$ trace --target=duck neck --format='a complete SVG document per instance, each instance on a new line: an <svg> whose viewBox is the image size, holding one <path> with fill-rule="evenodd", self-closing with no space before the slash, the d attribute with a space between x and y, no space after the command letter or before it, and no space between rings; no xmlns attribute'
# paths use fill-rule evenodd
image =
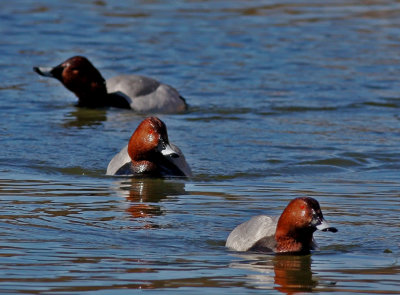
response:
<svg viewBox="0 0 400 295"><path fill-rule="evenodd" d="M108 96L105 86L96 84L98 85L93 85L88 89L83 89L80 91L75 93L78 98L78 106L93 108L98 107L104 107L108 106L107 102Z"/></svg>
<svg viewBox="0 0 400 295"><path fill-rule="evenodd" d="M278 253L298 252L301 253L309 253L312 247L312 241L313 231L306 228L305 230L293 232L287 232L285 233L277 231L275 237L277 244L275 250Z"/></svg>
<svg viewBox="0 0 400 295"><path fill-rule="evenodd" d="M144 160L134 161L136 160L131 160L133 168L135 173L144 174L160 177L158 176L180 176L184 177L186 176L183 171L179 170L181 169L164 157L156 155L154 161Z"/></svg>
<svg viewBox="0 0 400 295"><path fill-rule="evenodd" d="M83 93L78 96L79 101L78 102L78 106L91 108L112 107L128 109L131 109L129 102L122 96L117 94L110 94L101 92L99 93Z"/></svg>
<svg viewBox="0 0 400 295"><path fill-rule="evenodd" d="M132 160L132 166L135 173L139 174L143 174L156 175L158 170L158 169L157 165L153 162L146 160L137 160L139 161Z"/></svg>

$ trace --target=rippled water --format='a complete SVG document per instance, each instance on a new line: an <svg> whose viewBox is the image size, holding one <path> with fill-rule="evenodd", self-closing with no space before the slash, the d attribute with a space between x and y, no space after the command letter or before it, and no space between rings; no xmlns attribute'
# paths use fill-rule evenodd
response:
<svg viewBox="0 0 400 295"><path fill-rule="evenodd" d="M396 1L131 1L48 0L26 1L0 2L0 92L1 98L0 135L2 146L0 157L0 287L1 293L68 294L130 294L138 288L155 293L209 294L288 293L296 292L398 294L400 287L400 172L400 78L400 3ZM135 73L154 77L179 89L190 105L190 112L178 115L160 115L167 125L171 141L181 146L194 173L193 179L130 179L104 176L108 162L125 144L143 116L124 110L91 110L75 108L75 97L56 81L39 77L32 70L32 66L57 64L76 54L88 56L107 78L120 73ZM309 256L274 256L231 252L223 246L228 233L238 224L257 214L279 215L291 198L306 195L318 199L327 220L339 229L339 233L315 233L320 249Z"/></svg>

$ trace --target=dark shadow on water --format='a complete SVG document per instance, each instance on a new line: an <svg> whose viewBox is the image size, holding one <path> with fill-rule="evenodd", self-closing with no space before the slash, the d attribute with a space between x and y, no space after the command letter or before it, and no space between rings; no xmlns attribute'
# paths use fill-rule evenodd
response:
<svg viewBox="0 0 400 295"><path fill-rule="evenodd" d="M76 108L75 110L65 115L65 119L63 125L66 128L80 128L100 125L107 120L106 111L107 110L101 109Z"/></svg>

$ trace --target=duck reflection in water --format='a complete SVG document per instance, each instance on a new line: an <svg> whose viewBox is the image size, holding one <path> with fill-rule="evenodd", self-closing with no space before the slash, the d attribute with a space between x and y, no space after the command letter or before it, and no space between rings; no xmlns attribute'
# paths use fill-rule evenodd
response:
<svg viewBox="0 0 400 295"><path fill-rule="evenodd" d="M276 255L273 260L275 277L274 278L275 285L275 289L283 293L290 294L301 292L311 292L317 285L317 280L313 279L312 275L311 266L311 255L304 256L288 255Z"/></svg>
<svg viewBox="0 0 400 295"><path fill-rule="evenodd" d="M157 178L129 178L131 179L120 181L118 191L125 197L129 204L129 206L126 210L134 219L143 218L147 219L164 214L163 207L157 204L163 200L169 197L169 196L182 195L186 194L184 187L186 183L172 180ZM149 227L157 227L157 226L149 224Z"/></svg>
<svg viewBox="0 0 400 295"><path fill-rule="evenodd" d="M262 274L253 274L247 276L251 281L250 283L261 289L274 289L286 294L293 294L303 292L312 292L314 288L318 285L318 280L312 276L311 265L311 255L264 255L248 253L249 254L238 254L234 255L245 259L245 261L236 262L229 265L234 268L251 270Z"/></svg>

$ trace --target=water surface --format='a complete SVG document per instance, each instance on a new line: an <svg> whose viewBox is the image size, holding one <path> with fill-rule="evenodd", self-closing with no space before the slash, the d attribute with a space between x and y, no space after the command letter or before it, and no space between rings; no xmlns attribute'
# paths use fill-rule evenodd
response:
<svg viewBox="0 0 400 295"><path fill-rule="evenodd" d="M0 76L0 136L2 144L0 159L0 292L20 294L129 294L140 289L155 293L212 294L292 293L297 292L381 294L397 294L400 289L400 217L400 99L399 95L400 5L397 1L90 1L26 1L0 2ZM134 129L145 116L125 110L88 110L75 107L76 98L57 81L40 77L31 70L33 66L57 64L74 55L86 55L106 78L122 73L132 73L150 76L177 87L191 108L186 114L158 116L167 124L170 139L183 150L194 174L193 179L137 179L105 177L107 163L127 142ZM320 249L307 256L277 256L231 252L224 247L225 238L235 226L257 214L279 215L290 200L298 196L311 196L319 201L326 218L340 233L315 233Z"/></svg>

